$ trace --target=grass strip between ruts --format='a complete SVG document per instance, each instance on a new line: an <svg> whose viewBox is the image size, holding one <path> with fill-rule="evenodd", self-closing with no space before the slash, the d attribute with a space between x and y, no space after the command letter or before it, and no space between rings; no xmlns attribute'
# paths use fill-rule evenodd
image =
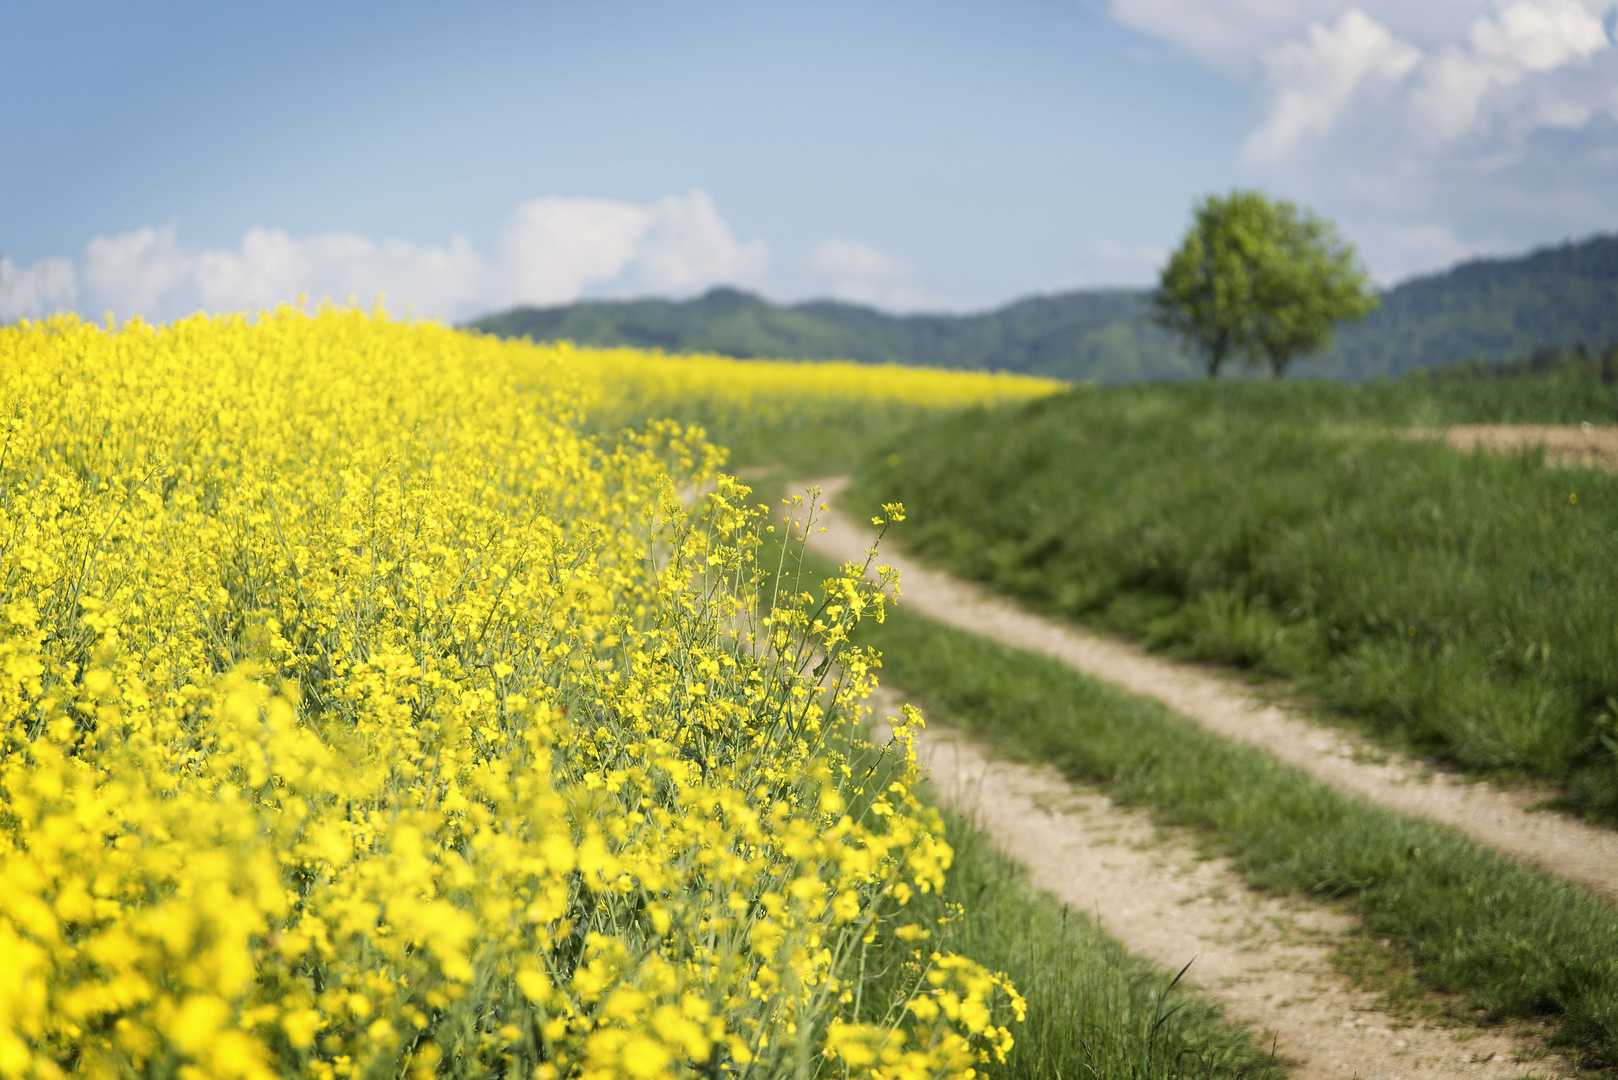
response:
<svg viewBox="0 0 1618 1080"><path fill-rule="evenodd" d="M1285 1067L1245 1029L1222 1020L1220 1007L1207 996L1175 984L1175 975L1126 949L1085 912L1073 911L1029 881L1026 868L993 850L990 840L964 817L945 809L946 835L955 852L943 896L918 897L910 902L940 908L945 901L963 905L950 930L950 947L972 956L992 970L1006 972L1028 1001L1028 1019L1013 1029L1017 1043L1005 1063L986 1066L989 1076L1010 1080L1093 1077L1097 1080L1191 1080L1195 1078L1273 1078L1285 1075Z"/></svg>
<svg viewBox="0 0 1618 1080"><path fill-rule="evenodd" d="M1536 450L1507 455L1463 452L1436 440L1387 437L1420 416L1468 417L1418 393L1398 409L1377 389L1298 385L1153 386L1058 395L1014 409L964 413L913 428L866 458L844 500L851 507L903 502L909 516L900 537L910 551L1058 617L1106 626L1168 652L1272 675L1379 736L1470 770L1535 776L1564 788L1574 804L1618 818L1618 577L1618 477L1593 469L1549 468ZM1503 408L1516 391L1504 383L1492 391ZM1489 415L1480 399L1469 417Z"/></svg>
<svg viewBox="0 0 1618 1080"><path fill-rule="evenodd" d="M1438 991L1462 995L1490 1018L1552 1017L1562 1041L1586 1064L1618 1064L1618 910L1587 891L1504 858L1452 830L1397 814L1335 792L1259 750L1229 743L1157 703L1133 697L1047 658L1011 649L900 611L861 633L883 653L884 675L905 688L924 709L983 738L1006 756L1054 764L1074 779L1100 784L1118 802L1151 807L1164 823L1203 827L1213 847L1231 855L1248 883L1268 891L1340 897L1358 911L1367 930L1387 937L1406 952L1423 982Z"/></svg>
<svg viewBox="0 0 1618 1080"><path fill-rule="evenodd" d="M941 893L918 894L909 901L922 921L948 916L947 948L973 957L990 970L1005 973L1027 1000L1027 1020L1012 1027L1016 1043L1005 1062L985 1064L985 1074L998 1080L1048 1080L1065 1077L1098 1080L1275 1080L1287 1074L1287 1065L1245 1025L1225 1020L1222 1005L1151 960L1132 953L1086 912L1073 910L1031 883L1026 867L994 850L991 839L964 816L941 804L929 783L917 792L939 808L954 855ZM774 550L759 559L763 566L782 560L785 583L796 590L810 588L834 571L830 563L794 547L783 558L778 534L768 542ZM879 947L872 952L867 992L884 998L900 957ZM868 790L882 790L881 770L896 767L886 753L860 761L880 777Z"/></svg>

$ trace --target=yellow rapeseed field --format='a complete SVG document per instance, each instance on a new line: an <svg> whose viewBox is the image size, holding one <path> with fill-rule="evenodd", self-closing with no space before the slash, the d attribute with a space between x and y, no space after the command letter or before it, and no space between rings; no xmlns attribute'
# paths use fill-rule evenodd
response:
<svg viewBox="0 0 1618 1080"><path fill-rule="evenodd" d="M666 356L628 349L577 349L564 342L552 347L559 361L583 368L591 374L586 399L613 414L653 415L672 402L700 403L719 428L733 427L745 416L748 421L776 425L786 422L818 424L846 421L850 411L885 413L892 409L917 406L944 409L1022 401L1066 388L1066 384L1029 376L980 372L943 372L935 369L845 362L795 362L742 360L706 355Z"/></svg>
<svg viewBox="0 0 1618 1080"><path fill-rule="evenodd" d="M782 595L754 559L767 521L697 429L656 421L612 437L586 435L589 414L633 412L705 378L738 409L791 397L815 408L811 387L744 365L537 347L332 309L104 330L69 317L0 331L0 1077L353 1077L960 1076L1008 1049L1021 1000L1004 980L946 949L943 928L911 917L910 896L939 888L951 856L936 816L914 798L915 767L904 738L878 750L857 737L875 660L847 642L857 620L882 615L884 594L852 567L821 596ZM907 384L919 401L996 396L936 374ZM689 516L675 493L713 482L718 490Z"/></svg>
<svg viewBox="0 0 1618 1080"><path fill-rule="evenodd" d="M927 415L969 406L1020 402L1066 389L1066 384L1027 376L834 362L747 361L707 355L668 356L625 349L575 349L565 344L544 347L558 362L580 370L581 402L597 425L609 426L672 414L700 424L750 464L773 464L787 460L799 466L819 466L827 456L846 463L851 449L891 439L895 428L916 422Z"/></svg>

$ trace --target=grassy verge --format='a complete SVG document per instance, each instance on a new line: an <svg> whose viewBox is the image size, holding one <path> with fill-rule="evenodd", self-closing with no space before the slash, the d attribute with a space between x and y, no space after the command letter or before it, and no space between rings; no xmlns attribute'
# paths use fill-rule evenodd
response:
<svg viewBox="0 0 1618 1080"><path fill-rule="evenodd" d="M1152 807L1165 823L1201 827L1214 848L1231 855L1250 884L1268 891L1338 897L1358 911L1368 932L1389 938L1406 956L1425 985L1440 992L1461 995L1487 1018L1552 1017L1561 1040L1587 1062L1618 1062L1618 912L1587 892L1496 856L1459 834L1343 797L1257 750L1224 742L1155 703L1127 696L1050 660L1020 652L899 612L869 633L869 641L883 651L885 672L936 715L981 736L1008 755L1057 765L1072 777L1101 785L1118 801Z"/></svg>
<svg viewBox="0 0 1618 1080"><path fill-rule="evenodd" d="M772 408L752 410L694 397L691 401L657 402L666 412L661 414L642 409L648 415L669 415L703 427L711 441L728 449L727 468L753 470L768 466L797 473L807 469L830 474L850 471L865 457L892 438L947 416L946 410L896 401L837 402L817 414ZM614 431L621 425L639 422L640 414L626 411L605 416L601 430Z"/></svg>
<svg viewBox="0 0 1618 1080"><path fill-rule="evenodd" d="M944 893L964 906L952 927L950 946L1009 976L1028 1001L1028 1020L1015 1029L1017 1044L1004 1065L994 1067L989 1074L1009 1080L1093 1077L1102 1080L1173 1080L1209 1077L1279 1077L1286 1071L1248 1032L1224 1022L1208 998L1174 985L1174 975L1124 949L1083 912L1073 912L1029 883L1023 867L993 851L986 837L966 820L946 811L947 837L956 853ZM940 908L936 896L911 901Z"/></svg>
<svg viewBox="0 0 1618 1080"><path fill-rule="evenodd" d="M917 792L940 811L954 855L942 893L919 894L911 899L912 917L924 924L945 920L941 947L971 957L990 970L1006 974L1027 1000L1027 1021L1014 1026L1015 1045L1005 1062L988 1065L988 1075L1005 1080L1087 1077L1096 1080L1253 1080L1283 1076L1287 1068L1244 1027L1226 1022L1216 1001L1179 984L1176 974L1129 952L1084 911L1075 911L1032 884L1023 865L996 852L989 838L967 818L940 804L927 784ZM888 951L878 944L870 956L864 995L878 1017L903 983L904 948ZM896 757L868 751L854 766L876 774L867 790L883 790L898 766ZM830 569L816 564L812 574Z"/></svg>
<svg viewBox="0 0 1618 1080"><path fill-rule="evenodd" d="M1255 1080L1285 1076L1287 1067L1247 1027L1225 1021L1218 1002L1179 983L1176 974L1130 952L1084 912L1074 911L1031 883L1024 866L994 851L991 841L971 821L939 804L929 786L923 785L918 794L939 808L954 855L941 893L918 894L910 900L912 918L925 925L947 917L941 947L973 958L991 971L1005 973L1027 1000L1027 1019L1012 1028L1016 1043L1005 1062L987 1065L987 1075L1006 1080L1051 1080L1054 1076L1098 1080ZM833 568L792 545L783 557L780 532L769 538L760 565L782 565L792 591L812 590ZM904 949L886 951L880 945L873 951L864 993L879 1015L903 980ZM873 777L861 786L868 792L883 791L899 766L898 758L873 748L854 761L855 770L869 770Z"/></svg>
<svg viewBox="0 0 1618 1080"><path fill-rule="evenodd" d="M586 415L593 430L612 432L623 426L638 426L650 418L669 418L702 426L712 441L728 448L733 469L767 464L847 469L874 445L910 427L971 406L1028 399L1062 390L1062 383L1013 375L829 362L744 361L712 356L669 356L626 350L586 350L573 354L583 363L592 398Z"/></svg>
<svg viewBox="0 0 1618 1080"><path fill-rule="evenodd" d="M860 503L905 502L907 547L1055 613L1116 628L1172 652L1277 675L1366 726L1471 770L1525 772L1565 786L1582 808L1608 815L1618 810L1618 575L1618 477L1588 470L1547 469L1540 455L1463 453L1436 442L1385 437L1386 428L1467 420L1608 420L1618 397L1609 387L1505 380L1484 384L1158 386L1066 394L1014 409L956 415L916 429L865 459L852 496Z"/></svg>

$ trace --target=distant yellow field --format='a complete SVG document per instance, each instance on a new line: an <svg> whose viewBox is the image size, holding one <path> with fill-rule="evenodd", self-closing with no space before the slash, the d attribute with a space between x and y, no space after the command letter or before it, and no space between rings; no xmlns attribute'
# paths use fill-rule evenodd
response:
<svg viewBox="0 0 1618 1080"><path fill-rule="evenodd" d="M804 464L841 449L837 441L881 439L931 413L973 406L991 406L1024 401L1067 389L1065 383L1019 375L849 363L744 360L702 355L672 356L626 349L583 349L564 344L531 347L534 358L577 373L583 406L597 424L635 424L651 417L678 415L702 423L712 439L732 451L731 460L760 465L794 457Z"/></svg>
<svg viewBox="0 0 1618 1080"><path fill-rule="evenodd" d="M913 758L871 787L853 730L873 674L847 633L883 601L856 573L744 623L737 612L761 601L754 552L763 513L726 480L693 520L673 492L712 476L719 452L685 424L654 421L621 438L585 435L592 411L656 412L660 394L705 395L718 412L808 409L853 395L950 404L1034 393L1030 382L830 365L754 364L528 346L330 309L102 330L70 318L0 328L0 1058L0 1077L411 1077L966 1076L1008 1048L1021 1001L1005 980L934 944L941 929L910 918L907 898L940 887L951 856L936 815L915 799ZM806 669L829 652L848 678L828 695ZM866 959L887 973L887 999L861 998Z"/></svg>
<svg viewBox="0 0 1618 1080"><path fill-rule="evenodd" d="M616 395L652 402L706 397L734 409L826 413L852 402L891 402L940 409L1023 401L1067 388L1065 383L1030 376L832 361L802 362L771 360L743 360L709 355L667 355L627 349L582 349L564 343L537 348L554 350L559 360L591 374L604 403Z"/></svg>

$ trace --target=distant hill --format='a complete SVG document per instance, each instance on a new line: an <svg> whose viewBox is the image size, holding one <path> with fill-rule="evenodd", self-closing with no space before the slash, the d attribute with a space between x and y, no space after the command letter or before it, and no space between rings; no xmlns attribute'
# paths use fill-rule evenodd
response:
<svg viewBox="0 0 1618 1080"><path fill-rule="evenodd" d="M1571 349L1581 344L1598 351L1618 342L1618 236L1598 236L1581 242L1540 249L1520 257L1470 260L1444 272L1408 280L1385 292L1381 308L1361 325L1340 327L1332 351L1323 357L1321 366L1334 377L1350 379L1393 374L1465 360L1500 363L1544 348Z"/></svg>
<svg viewBox="0 0 1618 1080"><path fill-rule="evenodd" d="M1582 342L1570 347L1542 346L1523 356L1500 362L1466 360L1442 366L1414 369L1406 374L1406 378L1438 382L1472 382L1501 379L1536 379L1578 383L1599 383L1605 385L1618 385L1618 340L1602 351L1591 350Z"/></svg>
<svg viewBox="0 0 1618 1080"><path fill-rule="evenodd" d="M1149 293L1137 290L1096 290L1027 299L988 313L965 315L892 315L867 307L828 300L783 307L731 288L717 288L694 300L583 301L562 307L520 308L476 320L470 326L496 335L547 340L571 340L582 345L628 345L677 352L708 352L731 356L855 360L969 369L994 369L1043 374L1074 381L1122 382L1193 375L1196 369L1164 333L1144 320Z"/></svg>
<svg viewBox="0 0 1618 1080"><path fill-rule="evenodd" d="M481 318L469 325L494 335L747 357L834 358L958 368L1004 370L1105 383L1196 377L1200 368L1169 336L1145 320L1151 292L1131 289L1086 290L1026 299L989 312L966 315L894 315L859 305L824 300L782 307L737 289L719 288L692 300L585 301L552 308L519 308ZM1332 350L1297 369L1302 373L1352 381L1466 360L1500 362L1543 347L1572 348L1581 342L1599 349L1618 341L1618 236L1601 236L1512 258L1472 260L1440 273L1409 280L1383 292L1381 308L1362 324L1339 328Z"/></svg>

